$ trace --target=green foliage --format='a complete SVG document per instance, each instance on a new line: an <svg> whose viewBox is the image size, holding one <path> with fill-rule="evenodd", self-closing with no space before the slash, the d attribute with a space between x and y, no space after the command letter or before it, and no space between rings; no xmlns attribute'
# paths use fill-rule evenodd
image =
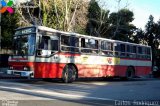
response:
<svg viewBox="0 0 160 106"><path fill-rule="evenodd" d="M100 15L101 9L96 1L97 0L91 0L89 6L88 13L88 17L91 18L95 19L99 19Z"/></svg>
<svg viewBox="0 0 160 106"><path fill-rule="evenodd" d="M159 44L160 36L160 19L156 24L154 21L154 17L151 15L150 14L148 22L146 23L145 30L143 31L141 30L137 31L136 37L137 37L138 40L139 38L140 43L148 45L152 47L152 50L153 64L155 59L158 55L157 51L160 43Z"/></svg>
<svg viewBox="0 0 160 106"><path fill-rule="evenodd" d="M111 13L110 16L110 23L117 25L115 24L117 24L117 20L118 21L120 25L124 25L129 23L133 21L134 20L133 16L134 16L133 12L127 9L121 9L120 11Z"/></svg>
<svg viewBox="0 0 160 106"><path fill-rule="evenodd" d="M83 33L85 32L85 28L84 24L87 22L84 22L88 19L84 18L87 16L84 16L86 11L87 11L87 7L83 0L65 0L67 1L61 0L48 0L48 2L44 1L46 0L41 0L41 10L43 19L42 22L44 26L50 27L58 30L67 31L72 31L76 32ZM83 14L79 11L82 11L83 9ZM83 20L83 22L79 22L82 20ZM83 19L81 18L82 16L83 18Z"/></svg>
<svg viewBox="0 0 160 106"><path fill-rule="evenodd" d="M154 42L158 39L155 39L155 31L156 25L154 21L154 18L151 14L149 17L149 20L147 24L146 25L146 32L144 38L145 36L145 40L149 43L147 44L153 47L155 45Z"/></svg>
<svg viewBox="0 0 160 106"><path fill-rule="evenodd" d="M133 39L133 34L136 30L136 27L132 24L129 23L132 22L134 20L133 15L134 17L134 13L131 11L127 9L121 9L120 11L111 13L109 19L111 25L109 29L109 37L117 40L126 41L133 42L132 39L133 41L132 37Z"/></svg>
<svg viewBox="0 0 160 106"><path fill-rule="evenodd" d="M153 58L156 57L157 53L156 55L157 48L158 49L160 37L158 32L159 32L160 29L158 29L159 25L158 26L159 23L156 24L154 21L154 18L151 14L149 17L149 20L147 24L146 25L146 31L144 32L146 32L144 36L144 37L146 41L147 43L148 41L148 45L152 47L152 50Z"/></svg>
<svg viewBox="0 0 160 106"><path fill-rule="evenodd" d="M3 13L1 19L1 28L2 42L1 44L2 48L11 48L12 46L12 39L14 34L14 30L19 26L17 24L19 20L18 16L19 17L20 16L16 13L12 14L7 13Z"/></svg>
<svg viewBox="0 0 160 106"><path fill-rule="evenodd" d="M142 29L138 29L137 28L136 33L137 34L133 35L133 43L141 44L145 44L146 43L144 39L144 35L145 33Z"/></svg>
<svg viewBox="0 0 160 106"><path fill-rule="evenodd" d="M64 17L64 15L61 9L61 2L63 1L59 0L49 0L49 2L44 1L46 0L41 0L41 5L42 11L41 9L42 15L42 24L45 26L50 27L56 29L62 30L63 29L63 25L62 27L61 23L63 21L62 17ZM58 15L58 17L55 16Z"/></svg>
<svg viewBox="0 0 160 106"><path fill-rule="evenodd" d="M133 18L134 14L133 12L127 9L121 9L120 11L116 12L114 12L109 15L109 10L105 10L99 7L99 6L96 0L91 0L90 3L88 11L89 11L88 16L89 21L87 25L86 31L89 35L102 37L114 39L118 40L125 41L133 42L133 35L136 30L136 28L133 24L129 24L135 19Z"/></svg>
<svg viewBox="0 0 160 106"><path fill-rule="evenodd" d="M89 5L88 12L88 21L89 19L86 29L86 31L89 35L102 37L106 37L109 26L109 20L108 18L109 14L109 10L105 10L101 8L100 7L97 2L96 0L91 0Z"/></svg>

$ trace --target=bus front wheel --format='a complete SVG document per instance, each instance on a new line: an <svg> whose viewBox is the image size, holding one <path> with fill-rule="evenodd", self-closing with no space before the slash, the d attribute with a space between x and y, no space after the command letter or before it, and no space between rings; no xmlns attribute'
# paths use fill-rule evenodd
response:
<svg viewBox="0 0 160 106"><path fill-rule="evenodd" d="M72 65L66 65L63 71L63 75L62 78L63 82L67 83L71 83L71 82L75 81L76 77L76 70L74 66Z"/></svg>

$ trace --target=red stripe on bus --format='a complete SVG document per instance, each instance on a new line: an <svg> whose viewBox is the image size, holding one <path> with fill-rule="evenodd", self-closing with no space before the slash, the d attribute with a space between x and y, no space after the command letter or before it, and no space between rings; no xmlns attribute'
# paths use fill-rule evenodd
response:
<svg viewBox="0 0 160 106"><path fill-rule="evenodd" d="M34 62L36 63L30 62L20 62L22 63L15 62L11 62L10 65L11 65L16 69L23 70L21 69L25 66L33 67L34 71L34 74L35 78L62 78L62 76L63 70L66 64L59 63L55 63L39 62ZM122 66L118 65L114 66L108 65L91 65L75 64L78 70L78 77L104 77L111 76L109 77L118 76L124 76L126 75L126 71L128 67L129 66ZM135 72L136 76L141 76L145 75L150 74L151 70L151 67L149 66L135 66Z"/></svg>
<svg viewBox="0 0 160 106"><path fill-rule="evenodd" d="M137 60L146 61L152 61L149 59L143 59L131 58L121 58L119 59L126 60L136 60L139 61Z"/></svg>
<svg viewBox="0 0 160 106"><path fill-rule="evenodd" d="M11 60L29 60L26 58L11 58Z"/></svg>
<svg viewBox="0 0 160 106"><path fill-rule="evenodd" d="M62 55L69 56L80 56L81 54L76 53L78 54L73 53L75 54L70 53L66 53L60 52L62 53L58 53L58 55Z"/></svg>
<svg viewBox="0 0 160 106"><path fill-rule="evenodd" d="M9 62L9 66L13 66L13 69L16 70L23 70L24 68L24 66L30 67L34 67L35 62Z"/></svg>

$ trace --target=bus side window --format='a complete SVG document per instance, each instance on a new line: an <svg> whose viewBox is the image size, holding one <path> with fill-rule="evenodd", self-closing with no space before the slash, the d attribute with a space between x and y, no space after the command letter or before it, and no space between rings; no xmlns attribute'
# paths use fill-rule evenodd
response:
<svg viewBox="0 0 160 106"><path fill-rule="evenodd" d="M56 51L58 51L58 40L51 40L51 50Z"/></svg>
<svg viewBox="0 0 160 106"><path fill-rule="evenodd" d="M70 41L71 45L69 46L78 47L79 47L79 38L75 37L70 37Z"/></svg>
<svg viewBox="0 0 160 106"><path fill-rule="evenodd" d="M121 52L120 56L123 57L127 56L126 55L125 51L126 53L126 49L125 44L120 44L120 48Z"/></svg>
<svg viewBox="0 0 160 106"><path fill-rule="evenodd" d="M127 45L127 52L126 56L130 58L135 58L135 54L133 52L133 46L131 45Z"/></svg>
<svg viewBox="0 0 160 106"><path fill-rule="evenodd" d="M120 44L119 43L115 43L113 44L114 48L114 55L117 57L119 57L120 48Z"/></svg>
<svg viewBox="0 0 160 106"><path fill-rule="evenodd" d="M102 41L101 44L101 53L102 55L113 56L113 44L110 42L106 41Z"/></svg>
<svg viewBox="0 0 160 106"><path fill-rule="evenodd" d="M81 38L81 52L84 53L91 53L91 50L89 48L89 39L85 38Z"/></svg>
<svg viewBox="0 0 160 106"><path fill-rule="evenodd" d="M61 35L61 44L67 46L71 45L70 44L69 40L69 36Z"/></svg>
<svg viewBox="0 0 160 106"><path fill-rule="evenodd" d="M147 49L146 53L147 51L146 56L147 54L147 59L151 59L151 49L149 48L145 48Z"/></svg>
<svg viewBox="0 0 160 106"><path fill-rule="evenodd" d="M127 57L130 57L131 47L130 45L127 45Z"/></svg>
<svg viewBox="0 0 160 106"><path fill-rule="evenodd" d="M74 36L74 35L71 36L61 35L61 50L65 52L73 52L71 53L75 52L79 52L79 38Z"/></svg>
<svg viewBox="0 0 160 106"><path fill-rule="evenodd" d="M38 45L39 49L49 50L47 49L49 49L48 42L49 44L49 39L51 39L47 36L42 36L41 40L40 38L39 47Z"/></svg>
<svg viewBox="0 0 160 106"><path fill-rule="evenodd" d="M70 48L69 45L70 47L69 37L70 36L61 35L61 50L66 52L70 52Z"/></svg>
<svg viewBox="0 0 160 106"><path fill-rule="evenodd" d="M98 49L98 44L99 44L98 40L96 40L95 45L95 49Z"/></svg>
<svg viewBox="0 0 160 106"><path fill-rule="evenodd" d="M70 48L71 52L79 52L79 38L75 37L76 36L71 36L70 39L70 45L71 47Z"/></svg>
<svg viewBox="0 0 160 106"><path fill-rule="evenodd" d="M96 54L98 53L98 40L86 38L81 38L81 48L82 46L81 51L83 53Z"/></svg>
<svg viewBox="0 0 160 106"><path fill-rule="evenodd" d="M140 58L142 58L142 47L138 47L138 53L137 57Z"/></svg>
<svg viewBox="0 0 160 106"><path fill-rule="evenodd" d="M97 54L98 52L98 40L93 39L89 39L89 40L88 44L90 49L91 49L91 53L93 54Z"/></svg>
<svg viewBox="0 0 160 106"><path fill-rule="evenodd" d="M133 58L136 58L136 48L138 47L134 46L132 48Z"/></svg>
<svg viewBox="0 0 160 106"><path fill-rule="evenodd" d="M85 48L85 39L83 38L81 38L81 47Z"/></svg>
<svg viewBox="0 0 160 106"><path fill-rule="evenodd" d="M142 48L142 58L145 59L146 57L145 49L147 48L143 47Z"/></svg>

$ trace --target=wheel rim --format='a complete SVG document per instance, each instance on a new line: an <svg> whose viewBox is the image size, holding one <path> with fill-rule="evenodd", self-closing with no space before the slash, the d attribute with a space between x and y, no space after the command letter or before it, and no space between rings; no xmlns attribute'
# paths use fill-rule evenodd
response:
<svg viewBox="0 0 160 106"><path fill-rule="evenodd" d="M74 67L72 66L66 66L64 73L64 78L63 78L65 82L71 82L75 80L76 78L76 72Z"/></svg>

